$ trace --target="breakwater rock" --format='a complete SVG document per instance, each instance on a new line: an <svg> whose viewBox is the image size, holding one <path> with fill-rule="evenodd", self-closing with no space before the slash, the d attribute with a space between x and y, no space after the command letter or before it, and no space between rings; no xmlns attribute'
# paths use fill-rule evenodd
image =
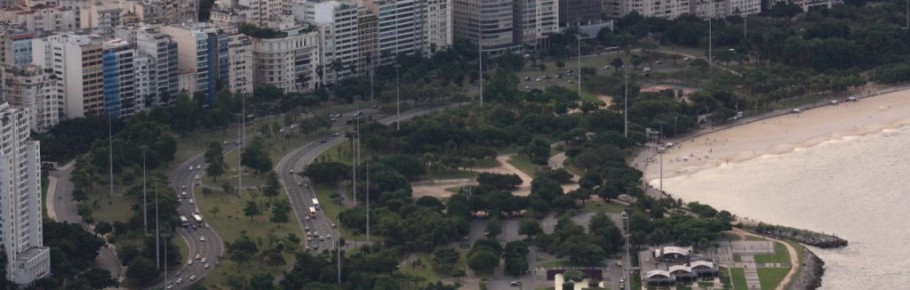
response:
<svg viewBox="0 0 910 290"><path fill-rule="evenodd" d="M822 285L822 277L824 273L824 262L819 258L809 249L806 249L802 258L803 263L797 275L793 279L789 285L788 290L814 290L818 288Z"/></svg>
<svg viewBox="0 0 910 290"><path fill-rule="evenodd" d="M760 224L750 229L757 233L774 238L792 240L804 244L826 249L831 248L847 247L848 241L833 235L821 233L781 226L774 225Z"/></svg>

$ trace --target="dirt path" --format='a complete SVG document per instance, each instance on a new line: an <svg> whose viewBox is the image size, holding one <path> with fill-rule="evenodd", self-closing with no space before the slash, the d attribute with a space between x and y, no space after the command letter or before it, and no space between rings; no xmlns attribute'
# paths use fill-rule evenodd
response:
<svg viewBox="0 0 910 290"><path fill-rule="evenodd" d="M473 179L460 178L462 179L438 179L412 183L413 197L430 196L440 198L447 198L455 193L445 190L448 188L469 186L473 186L479 184ZM497 162L501 165L491 168L475 169L471 169L472 171L489 173L504 174L517 174L522 181L516 190L512 191L513 195L520 196L526 196L530 194L530 185L532 180L531 176L515 167L510 162L512 154L504 154L496 157ZM562 185L564 192L568 192L578 188L578 183Z"/></svg>
<svg viewBox="0 0 910 290"><path fill-rule="evenodd" d="M789 254L791 267L786 275L778 285L775 289L778 290L784 290L788 284L797 273L799 269L800 265L798 259L797 253L794 247L788 243L780 240L767 237L751 233L734 227L732 232L745 240L745 236L752 236L770 240L781 243L786 247Z"/></svg>

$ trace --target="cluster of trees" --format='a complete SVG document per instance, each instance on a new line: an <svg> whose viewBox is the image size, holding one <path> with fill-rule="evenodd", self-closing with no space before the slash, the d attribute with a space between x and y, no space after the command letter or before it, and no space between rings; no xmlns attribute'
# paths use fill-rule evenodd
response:
<svg viewBox="0 0 910 290"><path fill-rule="evenodd" d="M336 254L325 252L315 255L308 253L297 253L295 265L285 274L285 278L279 283L282 289L288 290L309 289L371 289L392 290L407 289L430 290L451 290L458 289L457 285L446 285L439 282L433 283L420 287L418 283L422 282L419 278L397 271L401 252L394 249L383 249L378 247L364 249L350 255L342 255L342 285L338 286L337 281ZM265 286L268 288L256 288L232 287L232 289L277 289L272 286Z"/></svg>
<svg viewBox="0 0 910 290"><path fill-rule="evenodd" d="M46 218L43 222L44 245L51 249L51 270L55 275L36 281L34 286L43 289L53 289L65 284L68 289L101 289L119 285L117 281L112 279L110 273L105 270L91 267L94 262L97 252L104 244L103 240L85 231L78 224L60 223ZM2 285L0 289L11 289L12 284L5 279L5 267L3 267ZM2 261L6 261L5 250Z"/></svg>
<svg viewBox="0 0 910 290"><path fill-rule="evenodd" d="M711 241L717 238L718 234L731 229L732 214L726 211L717 211L709 206L696 203L690 204L689 210L698 216L694 216L682 210L682 203L668 199L656 200L646 197L638 199L634 205L626 210L629 214L630 240L633 245L657 245L671 243L686 246L693 246L701 249L709 246Z"/></svg>
<svg viewBox="0 0 910 290"><path fill-rule="evenodd" d="M599 264L607 257L617 253L622 249L622 234L609 217L601 212L591 218L586 234L584 227L575 224L570 218L564 217L559 219L553 233L534 236L529 236L543 250L561 257L567 257L574 263L590 265Z"/></svg>

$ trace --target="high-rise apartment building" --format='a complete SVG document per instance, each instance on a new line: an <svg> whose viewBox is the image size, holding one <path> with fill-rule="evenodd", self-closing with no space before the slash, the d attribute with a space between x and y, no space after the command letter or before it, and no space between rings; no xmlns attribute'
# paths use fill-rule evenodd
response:
<svg viewBox="0 0 910 290"><path fill-rule="evenodd" d="M360 55L359 34L358 30L362 8L353 2L343 1L335 1L319 2L312 0L308 0L297 4L303 6L295 10L295 19L302 19L306 22L316 26L320 36L320 49L318 70L322 71L322 82L333 83L345 78L359 74L356 66L359 61Z"/></svg>
<svg viewBox="0 0 910 290"><path fill-rule="evenodd" d="M424 54L429 55L450 48L453 44L453 7L452 0L425 0L426 17L424 21L425 25L424 31L425 35Z"/></svg>
<svg viewBox="0 0 910 290"><path fill-rule="evenodd" d="M63 105L63 110L65 118L76 118L88 115L97 115L103 113L104 107L103 97L102 42L94 37L69 33L59 33L40 40L35 38L33 48L33 61L36 65L51 70L59 82L58 91L64 96Z"/></svg>
<svg viewBox="0 0 910 290"><path fill-rule="evenodd" d="M486 53L499 54L515 47L513 29L514 21L512 0L453 0L453 11L454 35L456 39L464 39L476 46L479 42L480 49Z"/></svg>
<svg viewBox="0 0 910 290"><path fill-rule="evenodd" d="M10 104L28 112L30 116L30 127L37 132L44 132L59 122L63 97L57 88L58 83L49 70L33 65L27 65L21 66L13 65L4 67L3 76L2 93L6 101Z"/></svg>
<svg viewBox="0 0 910 290"><path fill-rule="evenodd" d="M312 26L307 26L285 30L286 36L278 38L252 38L252 57L255 76L255 86L273 85L287 92L302 92L315 90L319 78L315 68L319 65L319 46L320 40L319 33Z"/></svg>
<svg viewBox="0 0 910 290"><path fill-rule="evenodd" d="M230 91L236 94L251 94L253 91L254 77L254 67L252 39L246 35L237 33L229 36L229 68L228 87Z"/></svg>
<svg viewBox="0 0 910 290"><path fill-rule="evenodd" d="M41 196L40 146L38 141L30 140L30 116L28 111L13 107L4 102L0 107L0 214L0 244L7 257L7 279L17 284L26 285L36 280L50 275L50 250L43 245L43 234Z"/></svg>
<svg viewBox="0 0 910 290"><path fill-rule="evenodd" d="M514 19L513 28L513 37L516 43L523 44L527 46L536 47L541 44L553 33L559 32L559 20L561 5L555 0L515 0L513 15Z"/></svg>
<svg viewBox="0 0 910 290"><path fill-rule="evenodd" d="M111 117L116 118L125 117L134 114L142 108L143 101L138 98L136 92L136 76L135 59L137 55L136 50L127 42L120 39L113 39L103 43L102 69L103 73L103 88L104 110L105 114Z"/></svg>
<svg viewBox="0 0 910 290"><path fill-rule="evenodd" d="M169 25L160 27L162 33L169 36L177 45L178 53L178 76L183 79L183 85L179 86L181 90L186 90L191 97L197 92L201 92L206 100L213 100L215 94L214 85L216 74L210 48L210 41L207 26L200 26Z"/></svg>
<svg viewBox="0 0 910 290"><path fill-rule="evenodd" d="M380 58L378 41L378 20L375 14L365 10L362 10L358 22L358 37L359 53L357 67L364 72L368 74L374 72L375 67L379 65Z"/></svg>
<svg viewBox="0 0 910 290"><path fill-rule="evenodd" d="M34 33L30 32L14 32L8 34L2 35L3 53L3 63L9 65L15 65L24 66L32 63L32 56L33 52L32 47L32 41L34 38Z"/></svg>
<svg viewBox="0 0 910 290"><path fill-rule="evenodd" d="M136 34L136 42L137 50L142 54L148 56L149 60L151 85L154 92L150 94L150 98L145 99L145 107L161 106L170 104L175 100L178 93L178 52L177 43L173 41L166 35L162 33L159 27L144 27L139 29Z"/></svg>
<svg viewBox="0 0 910 290"><path fill-rule="evenodd" d="M398 55L422 54L427 55L452 46L452 7L451 0L364 0L363 3L366 10L377 17L377 31L376 40L382 64L388 64L393 63Z"/></svg>

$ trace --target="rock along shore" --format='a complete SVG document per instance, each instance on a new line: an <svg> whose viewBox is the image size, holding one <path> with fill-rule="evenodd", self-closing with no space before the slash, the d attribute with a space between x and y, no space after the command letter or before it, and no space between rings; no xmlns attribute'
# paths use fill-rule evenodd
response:
<svg viewBox="0 0 910 290"><path fill-rule="evenodd" d="M797 275L792 280L787 289L790 290L814 290L818 288L822 285L822 277L825 271L824 266L824 261L819 258L810 250L806 248L802 258L803 263Z"/></svg>
<svg viewBox="0 0 910 290"><path fill-rule="evenodd" d="M800 243L825 249L846 247L848 245L848 241L833 235L792 228L783 226L762 224L761 223L751 229L756 233L778 239L783 239L792 240Z"/></svg>

